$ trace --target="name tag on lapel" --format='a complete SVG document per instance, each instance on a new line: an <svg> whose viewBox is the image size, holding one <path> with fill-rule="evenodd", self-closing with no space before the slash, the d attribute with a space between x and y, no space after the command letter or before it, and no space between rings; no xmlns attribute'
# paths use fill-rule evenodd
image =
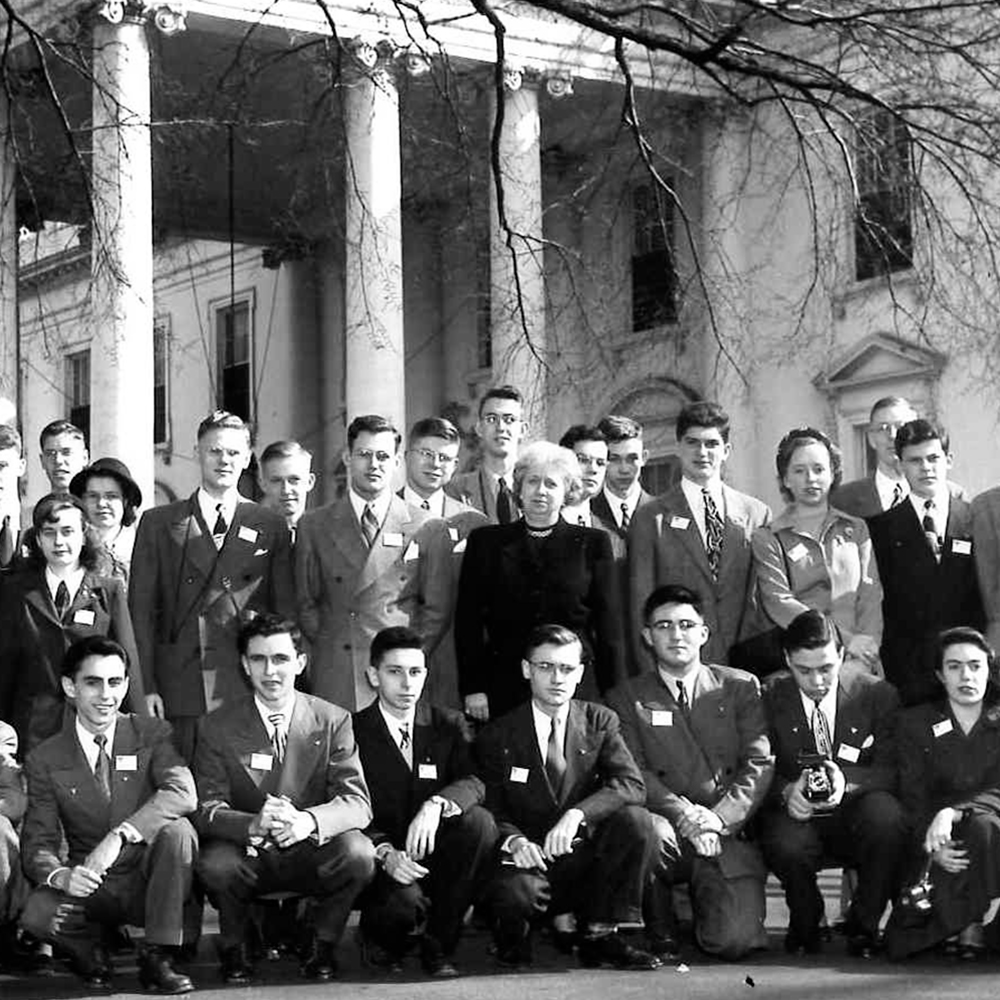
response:
<svg viewBox="0 0 1000 1000"><path fill-rule="evenodd" d="M932 728L933 735L937 738L939 738L953 731L953 725L950 719L945 719L934 724Z"/></svg>
<svg viewBox="0 0 1000 1000"><path fill-rule="evenodd" d="M448 531L451 541L455 543L459 542L460 538L460 533L458 529L454 527L449 527Z"/></svg>
<svg viewBox="0 0 1000 1000"><path fill-rule="evenodd" d="M251 543L256 543L258 537L258 533L256 530L246 526L240 526L237 534L239 539Z"/></svg>
<svg viewBox="0 0 1000 1000"><path fill-rule="evenodd" d="M95 612L91 609L78 609L74 614L73 619L73 623L88 626L93 626L95 622Z"/></svg>
<svg viewBox="0 0 1000 1000"><path fill-rule="evenodd" d="M952 539L952 553L959 555L971 555L972 549L972 544L971 540L965 539Z"/></svg>
<svg viewBox="0 0 1000 1000"><path fill-rule="evenodd" d="M672 516L669 525L671 529L682 530L686 530L690 523L690 519L682 516Z"/></svg>
<svg viewBox="0 0 1000 1000"><path fill-rule="evenodd" d="M512 767L510 771L509 781L517 783L527 783L529 775L529 769L521 767Z"/></svg>
<svg viewBox="0 0 1000 1000"><path fill-rule="evenodd" d="M273 758L271 754L257 753L252 753L250 759L250 768L256 770L271 771L273 763Z"/></svg>
<svg viewBox="0 0 1000 1000"><path fill-rule="evenodd" d="M655 727L671 727L673 724L673 712L669 710L651 710L651 725Z"/></svg>
<svg viewBox="0 0 1000 1000"><path fill-rule="evenodd" d="M115 769L118 771L137 771L137 755L117 755L115 759Z"/></svg>
<svg viewBox="0 0 1000 1000"><path fill-rule="evenodd" d="M860 749L845 743L841 743L838 749L837 756L841 759L849 763L858 763L860 756Z"/></svg>
<svg viewBox="0 0 1000 1000"><path fill-rule="evenodd" d="M435 764L431 763L422 763L418 765L418 778L425 780L436 780L438 776L437 768Z"/></svg>
<svg viewBox="0 0 1000 1000"><path fill-rule="evenodd" d="M802 561L808 554L808 548L801 542L793 546L788 552L788 557L794 562Z"/></svg>
<svg viewBox="0 0 1000 1000"><path fill-rule="evenodd" d="M398 532L384 532L382 538L383 546L390 547L402 547L404 539L402 533Z"/></svg>
<svg viewBox="0 0 1000 1000"><path fill-rule="evenodd" d="M413 561L418 559L420 554L418 542L411 542L406 549L403 556L403 561L408 562Z"/></svg>

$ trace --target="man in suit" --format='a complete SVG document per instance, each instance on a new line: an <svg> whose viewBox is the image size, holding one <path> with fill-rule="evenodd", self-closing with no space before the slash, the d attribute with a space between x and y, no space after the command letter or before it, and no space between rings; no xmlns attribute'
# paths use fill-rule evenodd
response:
<svg viewBox="0 0 1000 1000"><path fill-rule="evenodd" d="M133 553L129 603L148 694L155 694L154 711L172 721L182 755L192 760L198 719L223 701L244 695L246 688L235 651L235 639L243 618L262 611L294 615L295 599L288 528L281 516L239 495L238 480L250 461L250 430L238 415L216 410L199 425L197 453L201 477L201 487L188 499L145 511L140 521Z"/></svg>
<svg viewBox="0 0 1000 1000"><path fill-rule="evenodd" d="M293 546L298 523L305 511L308 496L315 485L316 479L311 467L312 455L296 441L282 440L270 443L261 454L259 465L259 483L264 495L264 505L282 516L288 528Z"/></svg>
<svg viewBox="0 0 1000 1000"><path fill-rule="evenodd" d="M23 455L21 436L14 426L0 425L0 569L6 569L10 567L18 551L21 528L21 514L20 479L25 473L26 464Z"/></svg>
<svg viewBox="0 0 1000 1000"><path fill-rule="evenodd" d="M648 654L642 642L642 603L655 588L668 584L678 584L695 590L704 597L704 619L710 635L702 655L709 663L728 664L730 648L736 641L764 630L757 613L752 566L751 538L754 530L770 521L770 510L762 501L732 489L722 482L722 469L731 452L729 416L714 402L698 402L687 405L677 417L676 430L683 479L638 512L632 524L629 540L630 604L633 646L638 663L648 662Z"/></svg>
<svg viewBox="0 0 1000 1000"><path fill-rule="evenodd" d="M475 776L467 724L460 713L438 707L420 698L428 675L419 634L403 626L380 631L372 642L369 678L378 695L376 702L354 715L354 729L364 770L378 779L371 786L373 821L366 833L373 842L380 870L361 900L361 929L364 940L379 946L382 962L396 967L411 944L418 940L425 972L439 979L458 975L453 960L465 914L477 895L496 840L494 818L482 807L483 783Z"/></svg>
<svg viewBox="0 0 1000 1000"><path fill-rule="evenodd" d="M522 669L531 689L531 700L490 724L478 737L479 773L486 787L486 806L496 818L502 852L484 899L492 919L499 962L509 965L531 964L531 924L541 914L575 914L580 932L578 951L583 966L611 965L621 969L646 970L660 967L659 958L627 941L619 926L641 927L643 891L656 850L649 813L641 807L646 794L641 774L620 734L617 716L605 706L572 700L584 670L582 644L574 631L559 625L542 625L532 631L526 644Z"/></svg>
<svg viewBox="0 0 1000 1000"><path fill-rule="evenodd" d="M347 496L308 514L300 521L295 559L300 623L314 650L309 676L313 693L350 710L363 708L376 697L367 677L370 645L376 633L389 625L411 625L421 634L428 654L436 648L448 626L451 602L451 542L445 522L409 505L392 492L392 477L399 460L400 434L387 419L377 415L358 416L348 425L348 447L344 457L350 481Z"/></svg>
<svg viewBox="0 0 1000 1000"><path fill-rule="evenodd" d="M175 950L183 944L198 840L187 817L196 807L194 780L172 744L170 726L161 720L118 713L128 687L128 657L122 646L102 636L90 636L71 646L62 664L62 683L67 698L75 701L77 717L27 756L28 806L22 833L22 855L25 874L37 886L25 905L21 925L32 935L61 947L90 990L111 990L111 965L100 943L100 929L127 923L145 925L145 945L140 957L139 976L142 986L169 995L193 990L191 978L174 968ZM63 841L68 845L68 857L63 860Z"/></svg>
<svg viewBox="0 0 1000 1000"><path fill-rule="evenodd" d="M203 842L198 871L219 914L221 972L225 983L245 985L254 978L246 948L247 923L255 897L288 890L314 898L315 942L300 971L304 977L327 982L337 974L335 952L355 900L374 874L374 848L361 832L371 821L371 805L348 713L341 708L295 690L295 679L307 666L300 632L292 621L264 613L243 626L238 641L241 662L253 692L218 709L202 720L194 768L200 803L196 821Z"/></svg>
<svg viewBox="0 0 1000 1000"><path fill-rule="evenodd" d="M662 845L663 869L651 887L646 916L654 952L669 952L674 921L670 906L670 885L690 883L696 940L704 951L734 960L768 944L764 929L766 872L757 848L740 836L770 787L774 765L758 683L755 676L733 668L703 663L700 654L708 638L699 595L685 587L670 585L656 589L645 602L643 638L655 656L656 668L626 682L609 694L608 703L620 716L623 737L641 769L647 790L647 804Z"/></svg>
<svg viewBox="0 0 1000 1000"><path fill-rule="evenodd" d="M791 918L784 946L789 953L814 953L820 950L820 926L824 908L815 875L824 864L837 863L857 869L858 882L846 923L849 953L867 957L877 949L879 923L886 904L898 891L907 835L904 813L896 798L893 735L899 700L894 688L853 663L844 663L844 643L833 619L813 610L801 613L782 634L782 647L790 672L773 675L763 693L776 769L768 799L758 816L758 832L766 863L782 883ZM809 754L817 764L811 769Z"/></svg>
<svg viewBox="0 0 1000 1000"><path fill-rule="evenodd" d="M522 394L514 386L502 385L489 388L479 402L479 415L476 428L481 450L480 466L476 469L454 476L446 488L450 496L480 511L493 523L509 523L520 516L512 492L512 475L520 443L527 436L528 427L523 418Z"/></svg>
<svg viewBox="0 0 1000 1000"><path fill-rule="evenodd" d="M946 479L951 460L947 432L920 418L904 425L896 435L896 450L910 489L908 500L871 519L869 527L883 590L883 635L881 653L886 678L897 687L904 705L913 705L934 697L938 689L934 673L934 638L943 629L963 624L982 631L985 620L976 572L971 504L951 494Z"/></svg>
<svg viewBox="0 0 1000 1000"><path fill-rule="evenodd" d="M614 525L622 539L627 539L631 522L637 511L654 499L641 487L640 474L648 459L648 451L643 444L643 427L637 422L621 415L608 415L597 425L607 442L608 450L607 468L603 488L591 502L591 510L602 522Z"/></svg>
<svg viewBox="0 0 1000 1000"><path fill-rule="evenodd" d="M20 768L16 761L18 741L16 732L12 726L0 720L0 968L13 957L17 944L17 918L26 888L21 863L17 827L25 812L26 800Z"/></svg>
<svg viewBox="0 0 1000 1000"><path fill-rule="evenodd" d="M58 420L48 424L40 433L40 462L50 484L50 492L63 493L69 492L70 484L74 476L85 468L89 462L89 455L83 431L67 420Z"/></svg>
<svg viewBox="0 0 1000 1000"><path fill-rule="evenodd" d="M971 503L973 547L974 557L984 611L987 641L994 650L1000 649L1000 487L995 487L978 495Z"/></svg>
<svg viewBox="0 0 1000 1000"><path fill-rule="evenodd" d="M570 427L559 440L559 445L573 452L579 464L583 489L582 499L578 502L564 507L560 515L570 523L599 528L611 534L618 543L617 551L625 552L624 540L619 536L615 522L611 519L605 520L591 510L591 502L600 495L603 489L607 470L608 454L607 440L600 428L578 424Z"/></svg>
<svg viewBox="0 0 1000 1000"><path fill-rule="evenodd" d="M460 445L459 431L451 421L437 416L417 421L410 430L405 458L406 484L398 493L411 508L419 508L446 521L451 548L451 596L448 602L449 609L447 630L430 655L426 696L432 704L460 709L454 634L454 611L458 584L467 538L473 529L491 523L480 511L455 499L445 491L455 472Z"/></svg>

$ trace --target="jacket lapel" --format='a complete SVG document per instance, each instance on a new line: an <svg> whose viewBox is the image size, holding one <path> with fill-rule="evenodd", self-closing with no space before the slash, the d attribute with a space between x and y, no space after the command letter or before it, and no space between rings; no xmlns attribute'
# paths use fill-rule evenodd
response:
<svg viewBox="0 0 1000 1000"><path fill-rule="evenodd" d="M186 512L171 527L172 536L183 554L183 560L207 578L211 576L217 557L217 551L210 532L203 519L195 492L189 499ZM187 567L181 566L180 573L186 573Z"/></svg>
<svg viewBox="0 0 1000 1000"><path fill-rule="evenodd" d="M725 508L723 512L724 535L719 570L719 579L724 578L737 553L746 550L746 519L747 515L744 502L739 494L723 484L722 491Z"/></svg>
<svg viewBox="0 0 1000 1000"><path fill-rule="evenodd" d="M584 771L585 756L589 747L583 710L577 702L571 701L566 723L564 746L564 752L567 767L557 800L560 805L568 799L579 781L585 776Z"/></svg>
<svg viewBox="0 0 1000 1000"><path fill-rule="evenodd" d="M273 759L273 747L253 697L248 697L241 707L241 717L230 735L230 743L234 752L238 758L249 781L263 793L271 792L277 786L279 771L278 763ZM259 756L271 757L271 769L252 767L254 759Z"/></svg>
<svg viewBox="0 0 1000 1000"><path fill-rule="evenodd" d="M663 507L661 533L674 532L697 566L707 580L711 580L711 572L708 562L707 553L692 512L682 489L679 484L673 487L664 495L662 503ZM689 522L684 529L672 528L671 521L676 517L684 518Z"/></svg>
<svg viewBox="0 0 1000 1000"><path fill-rule="evenodd" d="M367 554L367 558L357 583L356 593L360 593L377 580L397 559L401 559L410 542L409 534L415 526L406 503L393 495L386 515L380 530Z"/></svg>
<svg viewBox="0 0 1000 1000"><path fill-rule="evenodd" d="M46 619L61 628L63 624L56 612L54 604L45 579L44 569L39 569L35 574L35 581L24 593L24 601L40 613Z"/></svg>
<svg viewBox="0 0 1000 1000"><path fill-rule="evenodd" d="M285 756L280 769L280 777L278 781L278 794L286 796L298 806L303 792L308 787L310 778L316 772L318 760L324 751L324 733L306 699L296 694L286 742Z"/></svg>

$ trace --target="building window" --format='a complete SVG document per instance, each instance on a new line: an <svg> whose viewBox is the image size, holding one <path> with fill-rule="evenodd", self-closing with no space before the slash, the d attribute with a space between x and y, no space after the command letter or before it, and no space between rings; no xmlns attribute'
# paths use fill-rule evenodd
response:
<svg viewBox="0 0 1000 1000"><path fill-rule="evenodd" d="M155 320L153 335L154 361L153 394L153 415L154 445L165 446L169 444L169 319L163 318Z"/></svg>
<svg viewBox="0 0 1000 1000"><path fill-rule="evenodd" d="M67 404L67 419L82 430L86 441L90 441L90 349L84 349L65 356L65 389Z"/></svg>
<svg viewBox="0 0 1000 1000"><path fill-rule="evenodd" d="M241 417L248 422L252 420L252 353L251 302L247 299L216 308L215 317L217 356L217 386L218 406Z"/></svg>
<svg viewBox="0 0 1000 1000"><path fill-rule="evenodd" d="M880 110L863 118L857 126L857 149L856 160L857 200L855 224L855 272L858 281L907 269L912 266L913 252L912 200L913 192L913 167L911 141L907 127L889 112Z"/></svg>
<svg viewBox="0 0 1000 1000"><path fill-rule="evenodd" d="M674 261L674 206L670 198L659 186L643 185L632 189L633 234L632 267L632 323L634 331L641 331L677 321L676 275Z"/></svg>

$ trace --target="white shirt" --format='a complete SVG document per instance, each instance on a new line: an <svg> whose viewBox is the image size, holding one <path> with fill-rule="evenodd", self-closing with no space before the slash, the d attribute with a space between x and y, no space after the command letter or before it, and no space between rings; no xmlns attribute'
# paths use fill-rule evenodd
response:
<svg viewBox="0 0 1000 1000"><path fill-rule="evenodd" d="M606 485L603 489L604 497L610 508L617 526L621 529L623 516L622 505L626 505L630 521L634 516L642 488L638 478L630 490L627 496L623 499L608 490Z"/></svg>
<svg viewBox="0 0 1000 1000"><path fill-rule="evenodd" d="M909 499L917 513L918 521L922 527L924 517L930 515L934 521L936 533L941 540L945 537L949 508L949 494L947 489L941 491L941 495L930 498L919 497L914 493L910 494ZM924 507L928 499L933 500L933 507L930 511Z"/></svg>
<svg viewBox="0 0 1000 1000"><path fill-rule="evenodd" d="M443 488L437 490L428 497L423 497L408 485L404 485L403 497L404 501L415 508L423 509L424 504L428 504L428 510L433 516L444 517L445 494Z"/></svg>
<svg viewBox="0 0 1000 1000"><path fill-rule="evenodd" d="M818 704L819 709L826 718L832 744L835 738L836 704L839 682L835 682L827 693ZM807 722L811 732L813 712L818 703L800 690L800 698ZM831 748L836 753L835 746Z"/></svg>
<svg viewBox="0 0 1000 1000"><path fill-rule="evenodd" d="M589 499L588 499L575 506L569 507L564 507L561 512L561 517L567 522L571 524L582 525L586 527L593 527L592 516Z"/></svg>
<svg viewBox="0 0 1000 1000"><path fill-rule="evenodd" d="M405 719L400 719L387 710L379 700L378 708L387 726L388 730L412 771L413 761L413 745L415 709L410 711ZM407 730L409 737L407 748L402 747L402 734L404 725Z"/></svg>
<svg viewBox="0 0 1000 1000"><path fill-rule="evenodd" d="M681 488L690 509L703 542L707 544L707 536L705 502L701 486L686 477L682 477L680 482ZM725 508L721 481L717 478L706 484L706 488L715 504L720 517L724 517Z"/></svg>
<svg viewBox="0 0 1000 1000"><path fill-rule="evenodd" d="M85 728L77 716L75 724L76 735L92 773L95 770L99 751L98 747L94 740L95 735ZM115 718L104 734L106 738L105 751L111 759L117 722Z"/></svg>
<svg viewBox="0 0 1000 1000"><path fill-rule="evenodd" d="M45 580L54 605L59 582L65 582L70 595L70 606L73 603L81 585L86 571L82 568L68 574L63 581L53 573L47 565L45 572Z"/></svg>
<svg viewBox="0 0 1000 1000"><path fill-rule="evenodd" d="M275 733L275 727L269 716L278 714L280 710L267 706L255 693L254 702L268 735L269 740L274 741ZM286 740L289 730L289 725L295 702L294 696L280 713L283 717L283 730Z"/></svg>
<svg viewBox="0 0 1000 1000"><path fill-rule="evenodd" d="M682 678L671 675L658 667L658 673L674 697L675 701L680 702L679 693L679 687L683 684L686 690L688 706L693 706L695 686L703 665L700 663Z"/></svg>
<svg viewBox="0 0 1000 1000"><path fill-rule="evenodd" d="M542 762L546 761L553 717L543 712L532 700L532 711L538 745ZM559 744L565 751L565 731L570 705L567 703L560 707L556 715L557 737Z"/></svg>
<svg viewBox="0 0 1000 1000"><path fill-rule="evenodd" d="M886 475L881 469L877 467L874 478L874 482L883 512L890 509L893 504L893 498L898 487L901 492L901 500L905 499L911 493L908 481L902 476L898 479L894 479Z"/></svg>
<svg viewBox="0 0 1000 1000"><path fill-rule="evenodd" d="M380 530L386 517L393 495L390 490L385 490L377 497L370 501L366 500L351 488L348 495L359 524L363 524L363 514L366 507L370 505Z"/></svg>
<svg viewBox="0 0 1000 1000"><path fill-rule="evenodd" d="M232 524L236 508L241 499L240 494L235 490L231 490L221 499L215 499L206 492L203 487L199 487L197 497L200 510L209 532L212 533L217 519L220 513L219 507L221 503L221 514L225 521L227 530ZM213 535L217 548L221 548L224 539Z"/></svg>

